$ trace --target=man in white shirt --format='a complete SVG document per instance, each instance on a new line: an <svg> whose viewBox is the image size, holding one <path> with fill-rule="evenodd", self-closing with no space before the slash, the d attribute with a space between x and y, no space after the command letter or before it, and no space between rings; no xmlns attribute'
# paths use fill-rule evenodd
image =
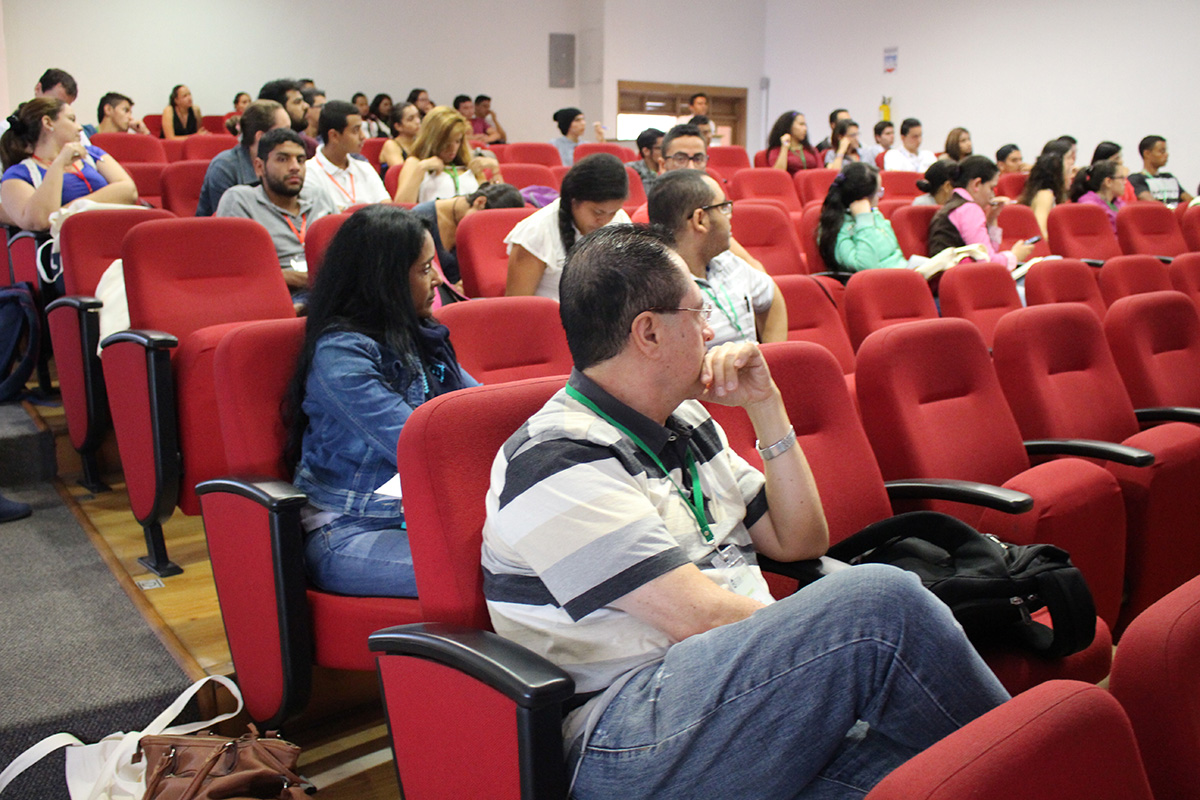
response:
<svg viewBox="0 0 1200 800"><path fill-rule="evenodd" d="M923 172L937 159L933 152L919 149L922 143L922 129L920 121L914 118L907 118L902 122L900 130L900 144L887 152L884 158L884 170Z"/></svg>
<svg viewBox="0 0 1200 800"><path fill-rule="evenodd" d="M357 204L387 202L391 200L378 173L369 162L349 157L360 152L364 141L363 120L356 107L346 101L327 101L321 111L318 124L319 134L324 143L308 167L306 185L310 183L328 197L338 212Z"/></svg>

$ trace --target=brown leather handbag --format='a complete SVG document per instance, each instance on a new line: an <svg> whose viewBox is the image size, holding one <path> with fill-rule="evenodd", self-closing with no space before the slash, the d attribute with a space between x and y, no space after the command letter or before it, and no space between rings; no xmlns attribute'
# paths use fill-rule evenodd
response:
<svg viewBox="0 0 1200 800"><path fill-rule="evenodd" d="M316 789L295 771L301 748L269 732L261 736L252 723L247 733L235 740L210 734L148 736L141 739L139 746L140 756L146 759L146 787L144 800L209 800L243 798L266 798L284 800L300 800Z"/></svg>

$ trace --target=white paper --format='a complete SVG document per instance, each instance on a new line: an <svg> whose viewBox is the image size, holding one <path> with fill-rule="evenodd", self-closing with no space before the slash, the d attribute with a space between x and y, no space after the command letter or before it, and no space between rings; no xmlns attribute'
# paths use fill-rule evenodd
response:
<svg viewBox="0 0 1200 800"><path fill-rule="evenodd" d="M402 493L399 475L397 474L381 486L376 489L374 493L399 499L402 499Z"/></svg>

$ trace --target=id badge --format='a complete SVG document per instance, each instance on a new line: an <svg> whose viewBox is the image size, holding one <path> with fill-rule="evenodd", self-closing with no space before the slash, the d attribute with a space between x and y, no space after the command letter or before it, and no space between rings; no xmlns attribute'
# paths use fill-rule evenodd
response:
<svg viewBox="0 0 1200 800"><path fill-rule="evenodd" d="M713 558L713 565L720 569L732 592L766 603L774 602L763 580L746 560L739 547L733 544L726 544L717 551Z"/></svg>

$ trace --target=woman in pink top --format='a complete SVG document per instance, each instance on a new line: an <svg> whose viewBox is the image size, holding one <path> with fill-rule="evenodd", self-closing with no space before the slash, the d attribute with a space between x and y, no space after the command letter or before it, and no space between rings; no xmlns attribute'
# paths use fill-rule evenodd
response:
<svg viewBox="0 0 1200 800"><path fill-rule="evenodd" d="M777 169L786 169L790 175L804 169L814 169L821 166L821 161L815 148L809 143L807 125L804 115L796 111L788 111L781 115L772 126L767 143L767 161L770 166Z"/></svg>
<svg viewBox="0 0 1200 800"><path fill-rule="evenodd" d="M995 223L1000 210L1010 200L994 196L998 178L998 169L993 161L983 156L971 155L950 169L956 173L953 180L955 188L951 197L932 219L929 227L928 252L932 256L945 248L974 244L981 244L989 256L988 261L1006 266L1010 269L1029 258L1034 246L1025 241L1017 242L1010 251L997 252L997 248L1001 240L1001 230Z"/></svg>
<svg viewBox="0 0 1200 800"><path fill-rule="evenodd" d="M1117 227L1117 213L1124 204L1123 196L1127 185L1128 169L1122 165L1112 160L1102 160L1079 170L1070 190L1070 199L1074 202L1095 204L1104 209L1115 234Z"/></svg>

